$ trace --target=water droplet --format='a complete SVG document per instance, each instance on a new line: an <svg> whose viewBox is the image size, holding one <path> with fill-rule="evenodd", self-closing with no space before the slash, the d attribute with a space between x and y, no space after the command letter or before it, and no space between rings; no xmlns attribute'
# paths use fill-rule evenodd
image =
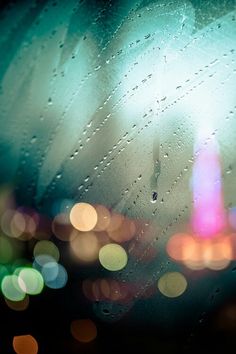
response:
<svg viewBox="0 0 236 354"><path fill-rule="evenodd" d="M152 194L151 202L154 203L156 203L158 195L156 191L153 191Z"/></svg>
<svg viewBox="0 0 236 354"><path fill-rule="evenodd" d="M226 174L230 174L232 171L232 167L230 164L226 170Z"/></svg>
<svg viewBox="0 0 236 354"><path fill-rule="evenodd" d="M59 172L56 176L57 179L60 179L62 176L61 172L60 174Z"/></svg>
<svg viewBox="0 0 236 354"><path fill-rule="evenodd" d="M48 99L48 105L52 105L52 98L50 96Z"/></svg>
<svg viewBox="0 0 236 354"><path fill-rule="evenodd" d="M34 135L31 139L31 144L35 143L37 141L37 137L35 136Z"/></svg>
<svg viewBox="0 0 236 354"><path fill-rule="evenodd" d="M110 315L110 311L107 309L105 308L102 310L105 315Z"/></svg>

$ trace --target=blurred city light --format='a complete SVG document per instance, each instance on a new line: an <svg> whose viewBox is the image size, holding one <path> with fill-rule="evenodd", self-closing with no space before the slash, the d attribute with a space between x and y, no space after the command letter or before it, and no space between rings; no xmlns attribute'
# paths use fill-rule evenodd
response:
<svg viewBox="0 0 236 354"><path fill-rule="evenodd" d="M99 260L102 266L106 269L112 271L117 271L122 269L126 266L128 259L128 257L126 252L124 248L117 244L112 243L104 246L100 249L99 254Z"/></svg>
<svg viewBox="0 0 236 354"><path fill-rule="evenodd" d="M92 341L96 338L97 334L97 329L95 324L92 320L88 319L82 319L78 320L75 320L71 322L71 333L74 338L80 342L87 343Z"/></svg>
<svg viewBox="0 0 236 354"><path fill-rule="evenodd" d="M31 335L21 335L19 336L15 336L13 339L13 347L16 353L19 354L37 354L38 352L38 344L35 338Z"/></svg>

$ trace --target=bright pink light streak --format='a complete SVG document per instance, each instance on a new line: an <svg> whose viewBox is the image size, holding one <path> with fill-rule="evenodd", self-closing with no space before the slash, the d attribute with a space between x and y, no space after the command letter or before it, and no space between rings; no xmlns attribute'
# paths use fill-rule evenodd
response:
<svg viewBox="0 0 236 354"><path fill-rule="evenodd" d="M221 172L220 162L217 143L212 140L209 144L200 146L193 168L193 189L194 205L192 217L192 226L195 233L202 237L207 238L213 237L224 229L226 224L226 220L222 195Z"/></svg>

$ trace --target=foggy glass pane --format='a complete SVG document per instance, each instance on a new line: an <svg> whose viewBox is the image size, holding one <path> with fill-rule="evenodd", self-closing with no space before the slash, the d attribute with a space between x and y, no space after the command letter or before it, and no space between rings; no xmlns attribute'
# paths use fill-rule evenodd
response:
<svg viewBox="0 0 236 354"><path fill-rule="evenodd" d="M50 268L48 287L54 289L64 286L66 305L58 301L64 308L62 317L68 311L68 322L79 315L88 318L92 312L93 318L105 326L120 323L132 328L146 327L170 332L170 338L176 330L187 334L185 344L191 347L192 333L200 333L215 311L211 325L216 332L222 330L232 335L236 329L235 301L230 302L236 292L234 268L235 257L236 199L235 187L236 115L236 51L236 0L163 0L43 1L19 1L1 4L0 19L0 165L1 201L6 188L15 198L14 208L27 207L43 216L49 230L47 239L56 244L60 252L59 269L53 255L45 268L33 253L34 245L42 236L27 240L13 240L8 234L6 211L13 208L10 201L0 203L2 232L12 243L12 253L5 257L1 265L12 264L18 259L24 258L43 275ZM71 258L64 232L55 238L56 222L50 226L56 214L70 210L75 203L86 203L105 206L109 211L123 216L127 223L122 230L122 242L117 239L117 234L99 230L98 246L111 242L121 244L129 256L127 265L112 274L101 266L91 251L94 235L90 235L91 245L85 264L76 264ZM174 259L172 246L166 246L173 235L181 233L208 240L201 246L199 259L181 254L182 259ZM167 272L180 272L186 277L188 287L182 295L173 300L163 296L169 291L158 289L157 281ZM86 300L87 309L79 313L80 296L84 296L81 285L86 279L90 281L109 279L92 287L97 296ZM225 243L210 248L209 244L215 235L227 238L231 248L219 258ZM121 301L118 295L123 290L131 294L129 301ZM162 338L159 344L169 353L174 348ZM134 223L134 233L125 236L131 219ZM231 317L220 310L232 306ZM132 284L132 291L126 289L127 284ZM105 282L113 278L112 286ZM87 259L95 261L87 265Z"/></svg>

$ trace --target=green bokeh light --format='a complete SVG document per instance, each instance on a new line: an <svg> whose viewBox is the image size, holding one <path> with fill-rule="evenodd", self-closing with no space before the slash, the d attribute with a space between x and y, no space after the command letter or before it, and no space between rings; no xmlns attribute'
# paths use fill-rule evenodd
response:
<svg viewBox="0 0 236 354"><path fill-rule="evenodd" d="M8 275L4 277L1 284L1 289L4 295L8 300L15 301L20 301L24 299L25 297L25 293L21 288L18 283L18 276L16 275Z"/></svg>
<svg viewBox="0 0 236 354"><path fill-rule="evenodd" d="M27 293L28 294L32 295L36 295L42 292L44 285L44 281L42 275L36 269L28 268L24 268L20 270L18 278L18 283L21 289Z"/></svg>
<svg viewBox="0 0 236 354"><path fill-rule="evenodd" d="M4 237L0 236L0 263L4 264L8 263L12 260L13 254L13 249L10 240Z"/></svg>

